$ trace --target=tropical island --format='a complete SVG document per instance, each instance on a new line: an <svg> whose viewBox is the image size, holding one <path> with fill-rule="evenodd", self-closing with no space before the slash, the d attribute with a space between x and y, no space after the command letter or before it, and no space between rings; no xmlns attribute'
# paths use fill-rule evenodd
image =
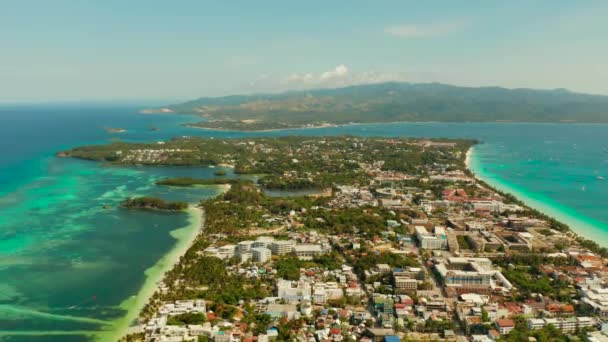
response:
<svg viewBox="0 0 608 342"><path fill-rule="evenodd" d="M127 209L143 209L150 210L173 211L182 211L188 208L188 203L182 202L171 202L165 201L159 198L153 197L138 197L134 198L128 198L123 201L120 206Z"/></svg>
<svg viewBox="0 0 608 342"><path fill-rule="evenodd" d="M237 95L213 98L201 98L163 108L165 114L169 112L199 116L205 120L185 125L193 127L220 130L257 131L339 125L355 123L418 122L571 122L586 122L591 123L608 122L608 96L581 94L562 89L545 90L523 89L511 89L496 87L463 87L436 83L420 84L390 82L385 83L351 86L342 88L295 91L273 94Z"/></svg>
<svg viewBox="0 0 608 342"><path fill-rule="evenodd" d="M126 341L153 340L174 337L204 341L225 338L287 341L311 337L320 340L366 341L396 338L400 340L447 340L471 338L507 341L557 341L582 340L599 332L597 326L608 310L603 304L608 286L597 279L608 276L607 265L608 250L573 233L568 226L479 181L467 168L466 155L476 141L391 138L364 138L343 136L224 139L178 138L161 145L120 143L81 147L62 152L63 156L97 160L113 165L201 165L233 164L237 175L260 174L258 180L231 178L194 179L188 178L158 180L157 185L196 185L231 184L222 195L199 203L206 216L204 230L165 279L142 312L134 333L125 337ZM331 190L324 196L271 197L264 191L267 187L292 188L327 186Z"/></svg>

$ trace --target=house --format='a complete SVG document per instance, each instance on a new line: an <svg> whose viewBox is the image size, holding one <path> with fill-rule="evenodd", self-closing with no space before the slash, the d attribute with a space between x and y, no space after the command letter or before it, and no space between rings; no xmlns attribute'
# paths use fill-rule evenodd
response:
<svg viewBox="0 0 608 342"><path fill-rule="evenodd" d="M515 323L513 320L509 319L499 319L494 322L498 331L501 335L503 335L507 334L515 328Z"/></svg>

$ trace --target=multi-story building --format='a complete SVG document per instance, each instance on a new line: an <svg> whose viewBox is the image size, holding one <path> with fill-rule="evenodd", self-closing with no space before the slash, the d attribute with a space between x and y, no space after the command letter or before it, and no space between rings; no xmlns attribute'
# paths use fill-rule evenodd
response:
<svg viewBox="0 0 608 342"><path fill-rule="evenodd" d="M238 253L237 258L238 256L239 262L243 263L248 261L252 259L253 256L251 251L247 252L244 252Z"/></svg>
<svg viewBox="0 0 608 342"><path fill-rule="evenodd" d="M314 285L313 294L313 300L315 304L325 304L329 300L334 300L342 298L344 296L344 292L342 288L338 284L334 282L328 282L326 283L318 283Z"/></svg>
<svg viewBox="0 0 608 342"><path fill-rule="evenodd" d="M218 257L222 259L228 259L234 257L236 254L236 245L231 244L229 245L222 246L218 248Z"/></svg>
<svg viewBox="0 0 608 342"><path fill-rule="evenodd" d="M602 318L608 318L608 288L596 286L597 287L585 288L581 290L583 298L582 301L593 308L594 312Z"/></svg>
<svg viewBox="0 0 608 342"><path fill-rule="evenodd" d="M416 237L419 243L420 248L435 250L438 249L445 249L447 246L447 239L445 231L442 227L435 227L435 234L430 234L424 226L415 226L414 228Z"/></svg>
<svg viewBox="0 0 608 342"><path fill-rule="evenodd" d="M294 243L294 241L288 240L278 240L270 243L270 248L272 252L272 254L277 255L282 255L290 253L293 251Z"/></svg>
<svg viewBox="0 0 608 342"><path fill-rule="evenodd" d="M498 331L501 335L503 335L507 334L514 329L515 329L515 323L513 320L509 319L499 319L495 321L495 325Z"/></svg>
<svg viewBox="0 0 608 342"><path fill-rule="evenodd" d="M478 293L488 292L491 290L503 289L508 290L512 289L512 284L498 271L493 269L491 261L486 258L449 258L447 263L439 263L434 266L440 276L447 290L452 290L461 293L473 292Z"/></svg>
<svg viewBox="0 0 608 342"><path fill-rule="evenodd" d="M268 248L270 245L274 240L274 238L273 237L265 236L259 236L253 243L251 247L254 248Z"/></svg>
<svg viewBox="0 0 608 342"><path fill-rule="evenodd" d="M407 277L400 276L396 276L394 277L395 289L398 290L407 291L416 290L417 288L418 280Z"/></svg>
<svg viewBox="0 0 608 342"><path fill-rule="evenodd" d="M545 319L532 318L527 320L527 325L530 330L539 329L549 325L552 325L563 332L572 332L578 329L586 328L594 326L596 322L594 318L590 317L568 317L564 318L543 318Z"/></svg>
<svg viewBox="0 0 608 342"><path fill-rule="evenodd" d="M271 257L272 253L270 249L262 247L257 247L259 248L252 248L252 256L254 261L257 262L263 263L268 261Z"/></svg>
<svg viewBox="0 0 608 342"><path fill-rule="evenodd" d="M425 274L424 268L418 267L407 267L405 268L393 268L392 273L393 271L393 276L398 277L398 276L416 279L419 280L424 280Z"/></svg>
<svg viewBox="0 0 608 342"><path fill-rule="evenodd" d="M291 301L310 300L312 292L311 284L307 281L294 281L279 279L277 283L277 288L278 292L277 296L285 300Z"/></svg>
<svg viewBox="0 0 608 342"><path fill-rule="evenodd" d="M324 251L320 245L312 244L296 244L293 248L293 250L299 259L304 260L312 260L313 258L323 254Z"/></svg>
<svg viewBox="0 0 608 342"><path fill-rule="evenodd" d="M253 247L254 241L242 241L237 244L237 254L242 254L250 252L252 247Z"/></svg>

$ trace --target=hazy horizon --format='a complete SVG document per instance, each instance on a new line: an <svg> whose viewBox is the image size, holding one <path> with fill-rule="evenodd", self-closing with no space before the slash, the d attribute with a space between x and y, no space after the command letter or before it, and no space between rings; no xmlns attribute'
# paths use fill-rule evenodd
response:
<svg viewBox="0 0 608 342"><path fill-rule="evenodd" d="M605 18L608 14L608 3L596 1L566 3L550 1L494 3L478 0L469 0L456 3L405 1L368 1L284 3L280 1L240 2L160 1L132 1L76 2L67 0L26 2L7 0L0 15L0 35L3 39L3 53L0 57L0 103L99 101L180 101L201 97L276 92L313 88L329 88L358 84L394 81L418 83L437 82L461 86L545 89L565 88L577 92L608 95L608 74Z"/></svg>

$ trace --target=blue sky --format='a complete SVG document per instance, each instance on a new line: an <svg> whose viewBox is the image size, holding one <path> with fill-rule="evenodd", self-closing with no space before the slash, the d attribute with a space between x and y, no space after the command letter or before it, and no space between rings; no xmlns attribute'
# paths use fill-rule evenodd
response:
<svg viewBox="0 0 608 342"><path fill-rule="evenodd" d="M404 1L356 1L300 1L104 0L3 0L0 18L0 101L44 101L128 99L186 99L195 97L333 86L393 80L415 82L439 82L472 86L495 85L508 87L565 88L585 92L608 94L608 1L486 1Z"/></svg>

